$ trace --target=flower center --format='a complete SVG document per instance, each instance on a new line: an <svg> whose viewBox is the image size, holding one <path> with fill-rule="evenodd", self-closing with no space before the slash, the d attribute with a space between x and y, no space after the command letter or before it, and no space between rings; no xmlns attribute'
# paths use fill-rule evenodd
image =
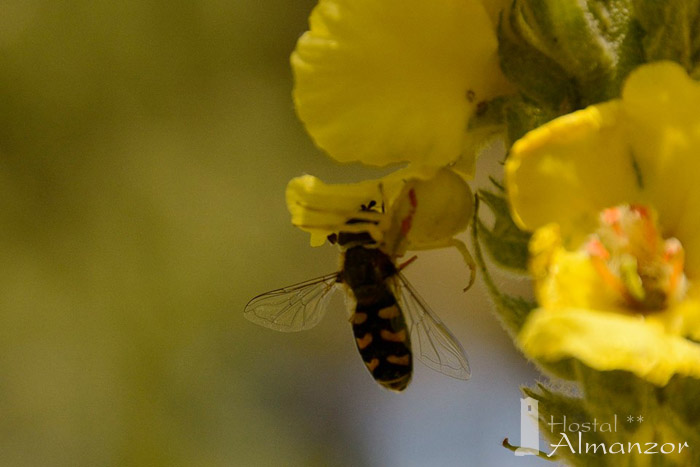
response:
<svg viewBox="0 0 700 467"><path fill-rule="evenodd" d="M590 236L584 247L598 273L620 298L623 304L641 313L646 313L663 310L684 297L687 287L687 280L684 273L684 251L680 241L675 238L663 238L658 227L657 217L651 208L640 205L621 205L601 211L599 225L595 233Z"/></svg>

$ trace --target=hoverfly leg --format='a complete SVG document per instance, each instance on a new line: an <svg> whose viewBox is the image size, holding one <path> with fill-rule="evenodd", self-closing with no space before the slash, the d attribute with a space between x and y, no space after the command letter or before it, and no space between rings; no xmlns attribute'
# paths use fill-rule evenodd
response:
<svg viewBox="0 0 700 467"><path fill-rule="evenodd" d="M404 262L397 266L397 271L401 271L402 270L406 267L408 266L416 260L417 260L417 256L415 255L413 256Z"/></svg>

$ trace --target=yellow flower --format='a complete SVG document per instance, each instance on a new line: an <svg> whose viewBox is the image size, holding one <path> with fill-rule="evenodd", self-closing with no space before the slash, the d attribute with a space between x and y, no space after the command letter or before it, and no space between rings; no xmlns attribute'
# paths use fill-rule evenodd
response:
<svg viewBox="0 0 700 467"><path fill-rule="evenodd" d="M507 14L507 7L514 3L512 0L480 0L487 12L495 28L497 28L502 14Z"/></svg>
<svg viewBox="0 0 700 467"><path fill-rule="evenodd" d="M675 374L700 378L700 272L700 102L700 84L690 79L681 67L668 61L641 66L628 77L621 99L597 105L560 118L532 131L515 144L506 166L506 182L514 220L524 229L535 231L530 245L532 273L539 307L528 318L519 336L520 345L530 357L551 361L572 357L597 370L627 370L658 385L664 385Z"/></svg>
<svg viewBox="0 0 700 467"><path fill-rule="evenodd" d="M341 232L367 232L383 250L394 257L403 255L407 250L419 250L452 246L458 248L470 268L474 271L473 262L464 244L452 237L466 229L473 212L473 197L468 184L453 171L445 168L410 167L392 173L380 179L348 184L329 185L310 175L294 178L288 183L286 195L288 209L292 215L292 224L311 234L311 245L321 246L329 236Z"/></svg>
<svg viewBox="0 0 700 467"><path fill-rule="evenodd" d="M460 156L468 120L478 103L500 94L508 86L498 66L496 33L485 10L478 0L439 0L428 2L421 0L320 0L310 17L310 30L300 38L291 59L295 80L294 98L298 114L317 145L339 162L359 161L373 166L406 161L443 167Z"/></svg>

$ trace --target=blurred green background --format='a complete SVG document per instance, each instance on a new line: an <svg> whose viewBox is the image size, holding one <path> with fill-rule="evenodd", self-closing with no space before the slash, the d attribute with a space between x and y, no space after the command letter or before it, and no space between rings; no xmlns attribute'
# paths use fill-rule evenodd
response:
<svg viewBox="0 0 700 467"><path fill-rule="evenodd" d="M534 377L490 313L481 284L462 295L466 272L455 252L425 253L407 274L462 341L470 354L474 378L466 384L419 367L412 386L401 396L382 390L369 378L354 349L341 298L317 329L301 334L274 333L243 320L242 308L255 294L335 270L338 256L333 248L310 249L307 236L290 226L283 193L288 179L307 171L333 182L377 175L357 167L336 165L314 148L293 111L288 57L314 3L310 0L91 1L5 0L0 2L0 315L0 466L44 466L416 465L533 465L534 459L517 459L499 445L504 436L519 440L519 384L532 383Z"/></svg>

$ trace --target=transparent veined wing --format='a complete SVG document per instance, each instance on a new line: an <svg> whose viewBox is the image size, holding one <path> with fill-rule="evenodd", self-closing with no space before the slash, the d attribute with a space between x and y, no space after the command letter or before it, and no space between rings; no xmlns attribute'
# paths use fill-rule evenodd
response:
<svg viewBox="0 0 700 467"><path fill-rule="evenodd" d="M246 305L244 312L246 318L255 323L274 330L285 332L292 332L306 330L312 328L321 320L338 279L340 273L333 273L283 288L273 290L255 297Z"/></svg>
<svg viewBox="0 0 700 467"><path fill-rule="evenodd" d="M469 378L471 374L467 356L461 345L401 273L397 273L399 294L402 307L409 329L414 352L419 359L430 368L452 377L465 380Z"/></svg>

